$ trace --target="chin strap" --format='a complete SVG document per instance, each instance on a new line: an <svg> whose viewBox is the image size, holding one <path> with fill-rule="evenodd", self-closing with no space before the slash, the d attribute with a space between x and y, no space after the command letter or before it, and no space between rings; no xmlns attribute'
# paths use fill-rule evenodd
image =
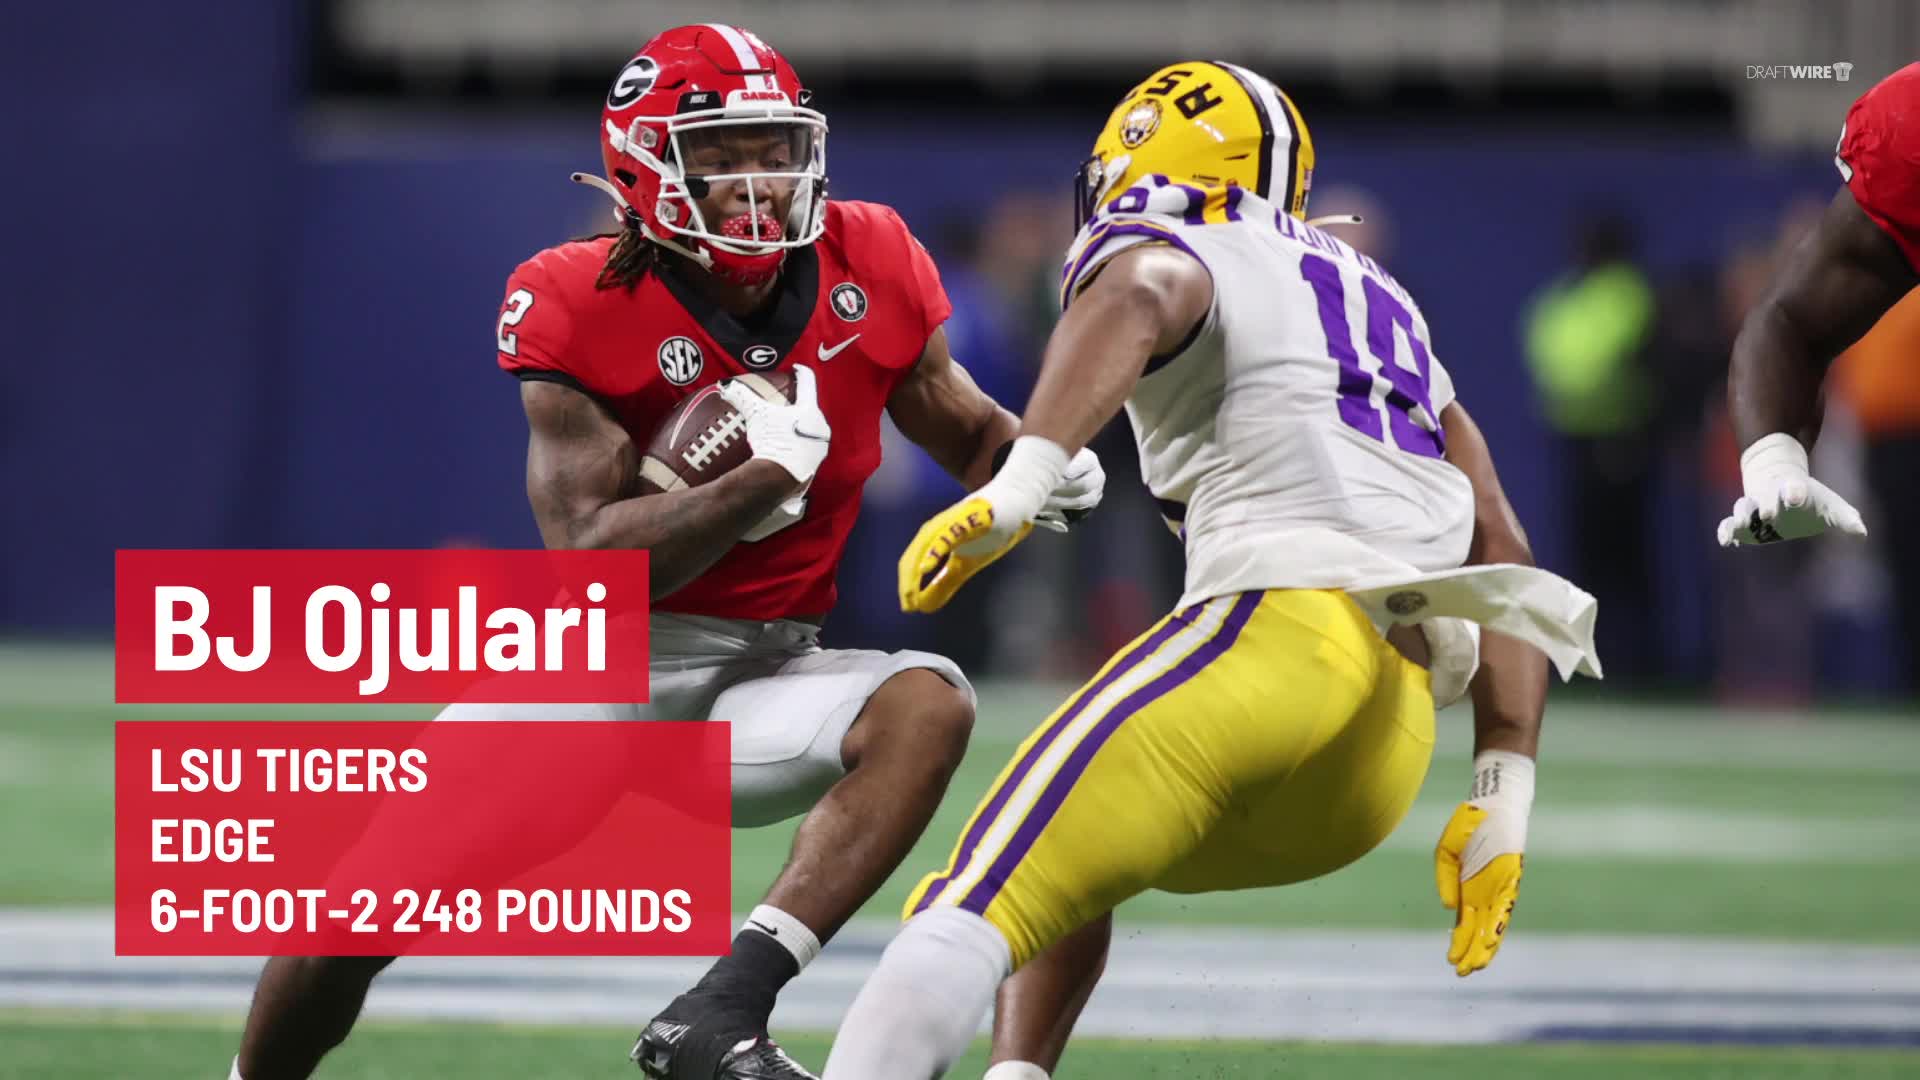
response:
<svg viewBox="0 0 1920 1080"><path fill-rule="evenodd" d="M1306 224L1318 228L1324 228L1330 225L1359 225L1364 223L1363 218L1356 214L1340 214L1306 220Z"/></svg>
<svg viewBox="0 0 1920 1080"><path fill-rule="evenodd" d="M693 248L654 232L647 221L635 211L616 187L599 175L579 172L575 172L569 175L572 181L599 189L610 197L624 216L632 222L647 239L692 260L704 269L712 270L714 263L711 253Z"/></svg>

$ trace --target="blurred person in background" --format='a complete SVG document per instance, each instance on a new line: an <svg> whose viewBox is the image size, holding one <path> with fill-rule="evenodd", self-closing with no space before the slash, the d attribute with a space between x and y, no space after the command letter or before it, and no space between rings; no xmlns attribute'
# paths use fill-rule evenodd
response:
<svg viewBox="0 0 1920 1080"><path fill-rule="evenodd" d="M1656 458L1650 437L1659 409L1659 385L1646 368L1645 351L1655 326L1656 306L1653 286L1636 262L1631 227L1622 215L1606 210L1586 213L1575 223L1573 265L1533 299L1524 316L1525 356L1546 421L1557 437L1564 480L1562 494L1573 550L1573 575L1602 602L1608 613L1598 629L1612 678L1628 681L1648 677L1654 665L1653 572L1653 484Z"/></svg>
<svg viewBox="0 0 1920 1080"><path fill-rule="evenodd" d="M852 647L923 648L949 657L967 672L989 671L1007 622L990 618L993 598L986 590L955 604L947 619L915 619L900 610L892 578L874 570L889 565L926 516L949 502L957 489L952 476L901 432L889 417L882 420L882 460L863 492L863 511L848 540L848 554L840 579L841 608L846 614L836 639ZM992 231L981 227L977 210L946 214L935 227L930 246L940 267L942 283L954 310L944 326L951 354L967 359L967 370L985 395L1017 412L1031 383L1030 335L1004 282L995 275L1005 267L987 255L984 240ZM1044 556L1058 557L1066 544L1035 545ZM1026 607L1041 610L1040 593Z"/></svg>
<svg viewBox="0 0 1920 1080"><path fill-rule="evenodd" d="M1712 568L1713 690L1724 705L1747 708L1790 708L1805 705L1812 697L1816 676L1813 602L1807 587L1812 551L1802 546L1781 546L1738 560L1716 559ZM1728 347L1746 314L1752 310L1787 251L1803 235L1819 205L1802 201L1787 206L1766 242L1739 245L1723 265L1714 310ZM1739 448L1726 402L1724 378L1710 392L1704 411L1701 463L1710 512L1717 521L1731 501L1740 497Z"/></svg>
<svg viewBox="0 0 1920 1080"><path fill-rule="evenodd" d="M1920 534L1920 501L1912 497L1920 476L1920 291L1914 291L1895 304L1867 335L1836 360L1833 373L1834 398L1850 411L1864 449L1868 500L1858 503L1878 535L1899 544ZM1889 575L1898 642L1897 657L1902 689L1909 693L1920 690L1920 560L1900 551L1893 558L1875 560ZM1830 423L1818 450L1825 451L1836 435ZM1841 481L1823 466L1822 472L1830 485L1841 489Z"/></svg>

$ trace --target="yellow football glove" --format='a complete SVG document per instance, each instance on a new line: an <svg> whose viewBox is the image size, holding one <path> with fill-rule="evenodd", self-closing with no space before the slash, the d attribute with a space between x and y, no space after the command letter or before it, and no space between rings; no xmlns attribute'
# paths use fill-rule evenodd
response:
<svg viewBox="0 0 1920 1080"><path fill-rule="evenodd" d="M928 613L941 609L966 581L1025 539L1042 513L1057 503L1059 509L1091 508L1104 484L1104 473L1093 486L1091 500L1074 501L1087 493L1074 487L1085 478L1067 479L1075 459L1063 448L1045 437L1024 435L1014 440L987 484L926 522L903 554L898 565L899 594L902 611ZM1092 459L1092 468L1098 470L1097 459Z"/></svg>
<svg viewBox="0 0 1920 1080"><path fill-rule="evenodd" d="M1442 904L1457 915L1446 958L1461 977L1487 967L1501 946L1512 916L1523 869L1525 840L1533 790L1533 761L1523 755L1491 750L1477 756L1473 797L1456 807L1435 849L1436 883Z"/></svg>
<svg viewBox="0 0 1920 1080"><path fill-rule="evenodd" d="M940 512L922 526L898 562L898 583L901 608L906 612L932 613L944 606L967 580L1005 554L1030 534L1034 525L1030 519L1008 528L1004 516L998 519L993 501L977 493Z"/></svg>

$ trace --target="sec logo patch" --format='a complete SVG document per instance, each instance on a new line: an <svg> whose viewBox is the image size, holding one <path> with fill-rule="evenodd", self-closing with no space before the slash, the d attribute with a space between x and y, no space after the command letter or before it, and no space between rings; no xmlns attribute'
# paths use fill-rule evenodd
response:
<svg viewBox="0 0 1920 1080"><path fill-rule="evenodd" d="M663 341L658 350L658 362L663 375L673 384L682 386L692 383L700 374L704 365L703 355L697 343L685 336L676 336Z"/></svg>
<svg viewBox="0 0 1920 1080"><path fill-rule="evenodd" d="M844 282L835 286L830 294L830 305L836 315L844 321L853 322L863 319L868 309L868 298L860 287L850 282Z"/></svg>

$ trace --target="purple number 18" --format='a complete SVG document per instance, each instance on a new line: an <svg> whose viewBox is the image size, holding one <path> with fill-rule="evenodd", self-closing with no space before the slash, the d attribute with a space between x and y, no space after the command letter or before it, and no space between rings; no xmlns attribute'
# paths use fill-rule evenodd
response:
<svg viewBox="0 0 1920 1080"><path fill-rule="evenodd" d="M1444 435L1438 430L1428 431L1415 423L1411 416L1416 407L1433 419L1429 381L1432 360L1424 342L1415 334L1412 313L1372 277L1362 277L1366 305L1368 350L1379 363L1389 385L1384 399L1395 446L1420 456L1444 457ZM1322 255L1303 254L1300 271L1315 293L1330 356L1339 366L1337 409L1344 423L1371 438L1385 442L1382 419L1373 401L1374 376L1362 368L1347 316L1345 290L1339 267ZM1404 332L1418 369L1410 371L1395 361L1396 328Z"/></svg>

